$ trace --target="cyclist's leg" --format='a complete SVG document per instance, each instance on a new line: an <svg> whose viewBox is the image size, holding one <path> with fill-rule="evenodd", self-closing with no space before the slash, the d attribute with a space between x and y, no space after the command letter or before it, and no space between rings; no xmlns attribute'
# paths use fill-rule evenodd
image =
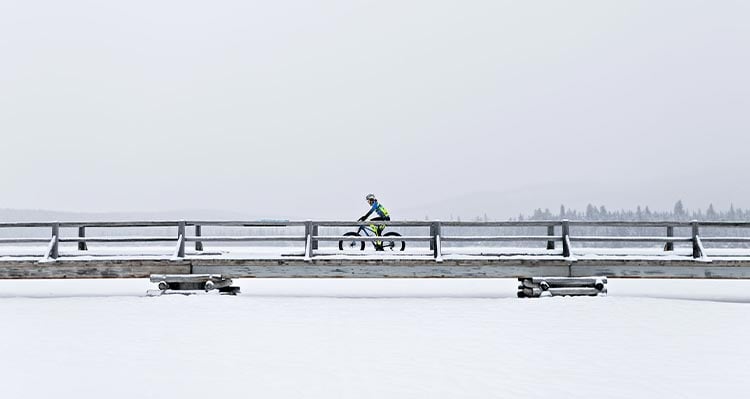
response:
<svg viewBox="0 0 750 399"><path fill-rule="evenodd" d="M385 228L386 226L382 224L378 224L380 225L376 225L376 235L380 236ZM374 217L376 218L372 218L371 221L381 221L390 220L380 217Z"/></svg>
<svg viewBox="0 0 750 399"><path fill-rule="evenodd" d="M385 225L379 224L380 225L375 225L374 231L377 236L381 236L383 231L385 227ZM383 248L382 241L374 241L374 244L376 248L376 250L383 250ZM376 217L371 219L371 221L381 221L385 220L384 218L380 217Z"/></svg>

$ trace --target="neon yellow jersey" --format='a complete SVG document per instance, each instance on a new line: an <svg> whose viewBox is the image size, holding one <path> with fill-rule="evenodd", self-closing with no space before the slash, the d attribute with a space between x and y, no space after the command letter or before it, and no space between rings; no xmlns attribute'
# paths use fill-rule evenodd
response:
<svg viewBox="0 0 750 399"><path fill-rule="evenodd" d="M373 211L377 213L381 218L389 217L389 213L385 207L384 207L376 201L373 205L371 209L371 211Z"/></svg>

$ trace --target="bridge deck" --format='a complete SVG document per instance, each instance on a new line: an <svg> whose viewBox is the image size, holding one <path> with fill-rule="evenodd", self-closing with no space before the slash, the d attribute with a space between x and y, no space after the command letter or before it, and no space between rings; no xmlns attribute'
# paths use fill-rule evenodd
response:
<svg viewBox="0 0 750 399"><path fill-rule="evenodd" d="M119 248L102 247L86 251L71 249L60 251L63 256L53 260L34 255L34 248L26 248L25 252L12 251L18 256L9 256L0 252L0 279L62 278L143 278L153 274L222 274L234 277L281 278L492 278L510 278L536 276L573 277L599 275L615 277L682 278L712 278L739 279L750 278L750 252L740 249L707 251L707 257L696 259L691 256L690 249L681 248L668 252L652 248L612 248L578 249L568 257L563 257L560 251L528 248L457 248L445 249L440 259L436 260L428 249L388 253L369 251L343 254L333 249L320 248L312 258L306 258L304 249L291 247L246 249L217 247L204 251L188 251L183 258L167 257L165 247Z"/></svg>

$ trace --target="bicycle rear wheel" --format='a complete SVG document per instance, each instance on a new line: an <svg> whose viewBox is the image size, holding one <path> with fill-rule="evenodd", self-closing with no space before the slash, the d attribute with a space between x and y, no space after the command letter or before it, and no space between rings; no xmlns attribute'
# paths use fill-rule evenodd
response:
<svg viewBox="0 0 750 399"><path fill-rule="evenodd" d="M399 240L400 241L395 241L383 240L383 248L393 251L405 251L405 241ZM400 237L401 235L395 232L388 232L383 235L383 237Z"/></svg>

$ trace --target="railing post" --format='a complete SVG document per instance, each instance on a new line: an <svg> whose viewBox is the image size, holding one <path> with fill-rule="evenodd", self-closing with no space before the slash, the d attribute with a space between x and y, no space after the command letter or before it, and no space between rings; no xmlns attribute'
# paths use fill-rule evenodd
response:
<svg viewBox="0 0 750 399"><path fill-rule="evenodd" d="M186 225L185 221L182 221L178 222L178 237L179 245L177 253L177 257L182 258L186 257L185 256L185 237Z"/></svg>
<svg viewBox="0 0 750 399"><path fill-rule="evenodd" d="M197 237L201 237L202 235L202 227L196 223L195 228L195 236ZM195 250L198 251L203 251L203 245L202 241L196 241L195 244Z"/></svg>
<svg viewBox="0 0 750 399"><path fill-rule="evenodd" d="M664 250L667 251L673 251L674 249L674 242L670 241L667 241ZM674 237L674 227L672 226L667 226L667 237Z"/></svg>
<svg viewBox="0 0 750 399"><path fill-rule="evenodd" d="M87 249L87 245L86 241L79 241L78 244L78 250L81 251L86 251ZM78 237L81 238L85 238L85 226L79 226L78 231Z"/></svg>
<svg viewBox="0 0 750 399"><path fill-rule="evenodd" d="M52 247L50 253L50 257L53 259L57 259L59 256L59 230L60 226L59 223L52 223Z"/></svg>
<svg viewBox="0 0 750 399"><path fill-rule="evenodd" d="M440 237L441 233L441 222L432 222L430 229L430 233L432 237L431 244L433 252L434 258L439 260L442 256Z"/></svg>
<svg viewBox="0 0 750 399"><path fill-rule="evenodd" d="M309 220L305 222L305 238L306 242L305 247L305 259L308 260L312 258L313 254L313 248L314 246L312 238L314 230L314 226L313 222Z"/></svg>
<svg viewBox="0 0 750 399"><path fill-rule="evenodd" d="M550 236L554 236L554 225L551 225L547 227L547 235ZM548 250L552 250L555 249L555 242L551 240L549 241L547 241L547 248Z"/></svg>
<svg viewBox="0 0 750 399"><path fill-rule="evenodd" d="M699 243L699 226L697 220L691 220L692 234L693 254L693 258L700 258L702 255Z"/></svg>
<svg viewBox="0 0 750 399"><path fill-rule="evenodd" d="M567 219L563 219L562 222L562 236L563 252L563 256L566 257L570 257L571 252L569 242L569 222Z"/></svg>
<svg viewBox="0 0 750 399"><path fill-rule="evenodd" d="M318 224L315 224L315 222L312 226L312 236L318 236L318 228L319 228ZM317 240L313 239L312 242L312 249L314 250L318 250L319 248L319 243Z"/></svg>
<svg viewBox="0 0 750 399"><path fill-rule="evenodd" d="M429 235L433 238L429 243L429 247L430 251L434 251L435 249L435 238L436 234L435 229L435 223L431 223L429 227Z"/></svg>

